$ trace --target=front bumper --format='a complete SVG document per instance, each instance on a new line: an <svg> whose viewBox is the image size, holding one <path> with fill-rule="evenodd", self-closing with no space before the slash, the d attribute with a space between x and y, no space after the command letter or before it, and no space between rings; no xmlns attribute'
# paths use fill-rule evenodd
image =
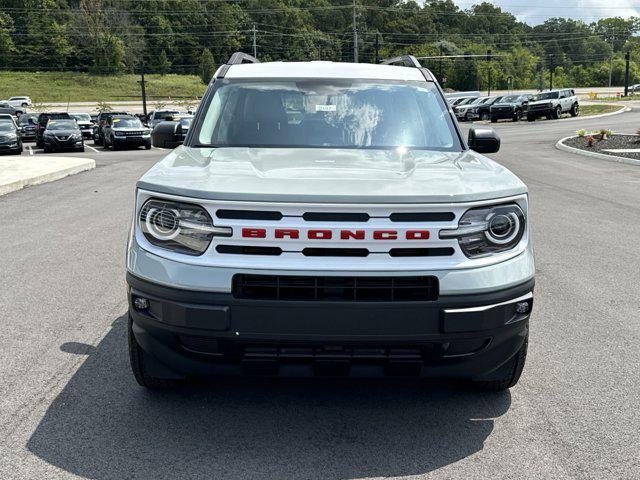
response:
<svg viewBox="0 0 640 480"><path fill-rule="evenodd" d="M490 113L491 117L495 119L512 119L516 114L514 109L504 110L505 109L502 109L498 110L491 110Z"/></svg>
<svg viewBox="0 0 640 480"><path fill-rule="evenodd" d="M150 136L146 137L114 137L113 144L125 148L130 147L137 147L149 145L151 144Z"/></svg>
<svg viewBox="0 0 640 480"><path fill-rule="evenodd" d="M60 151L69 150L79 150L85 147L82 139L78 140L74 140L70 138L66 140L60 140L56 138L44 137L43 143L45 148L52 150Z"/></svg>
<svg viewBox="0 0 640 480"><path fill-rule="evenodd" d="M403 375L490 380L520 349L528 333L529 314L533 301L533 279L509 288L485 293L462 295L442 295L435 301L355 302L315 301L250 300L235 298L233 293L210 292L180 289L159 285L128 273L129 301L133 332L141 347L175 375L258 374L305 376L316 374L362 376ZM135 297L147 298L150 307L140 310L133 306ZM523 314L516 313L516 302L526 302L530 310Z"/></svg>

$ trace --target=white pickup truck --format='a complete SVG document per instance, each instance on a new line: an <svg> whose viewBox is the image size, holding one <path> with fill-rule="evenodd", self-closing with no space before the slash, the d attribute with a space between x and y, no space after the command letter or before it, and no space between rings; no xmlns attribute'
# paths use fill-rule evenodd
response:
<svg viewBox="0 0 640 480"><path fill-rule="evenodd" d="M509 170L480 154L498 151L500 140L490 128L472 128L466 142L434 76L412 56L395 58L381 65L322 62L264 63L238 52L217 71L206 92L183 145L152 167L137 183L134 218L128 245L129 355L137 383L150 388L173 387L189 376L237 375L412 376L466 379L485 389L498 390L515 386L524 367L534 286L534 269L526 186Z"/></svg>

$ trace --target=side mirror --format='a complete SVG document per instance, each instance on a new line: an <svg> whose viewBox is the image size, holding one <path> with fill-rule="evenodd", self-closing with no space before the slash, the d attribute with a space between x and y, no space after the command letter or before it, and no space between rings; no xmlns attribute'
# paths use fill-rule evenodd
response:
<svg viewBox="0 0 640 480"><path fill-rule="evenodd" d="M489 128L474 128L476 127L470 129L468 136L468 144L469 148L479 153L494 153L499 151L501 143L500 138L494 130Z"/></svg>

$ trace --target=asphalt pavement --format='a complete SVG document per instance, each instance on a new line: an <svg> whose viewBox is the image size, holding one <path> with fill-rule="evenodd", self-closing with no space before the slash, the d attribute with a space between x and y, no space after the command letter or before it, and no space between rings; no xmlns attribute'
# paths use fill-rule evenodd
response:
<svg viewBox="0 0 640 480"><path fill-rule="evenodd" d="M518 174L531 188L531 218L538 273L527 365L519 384L508 393L483 394L451 384L404 381L352 381L220 379L174 392L150 393L137 386L129 370L126 347L125 244L131 218L135 181L166 151L85 151L98 164L95 170L0 197L0 478L5 479L291 479L436 478L631 479L640 477L640 336L638 239L640 235L640 168L556 151L555 142L581 128L605 128L632 133L640 123L637 111L611 117L494 125L502 137L502 150L491 156Z"/></svg>

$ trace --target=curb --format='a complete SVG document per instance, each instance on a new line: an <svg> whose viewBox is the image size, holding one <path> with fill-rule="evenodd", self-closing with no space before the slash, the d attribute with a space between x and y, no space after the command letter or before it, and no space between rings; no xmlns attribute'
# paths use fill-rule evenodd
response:
<svg viewBox="0 0 640 480"><path fill-rule="evenodd" d="M573 117L562 118L549 120L545 120L545 122L572 121L586 120L605 117L616 115L628 112L633 110L632 108L625 105L622 105L618 110L611 112L601 114ZM490 123L486 121L476 120L469 123L475 124L475 123L487 125L490 125ZM527 124L526 118L523 120L521 120L522 123ZM514 123L520 123L519 121ZM608 105L613 105L611 104L605 104Z"/></svg>
<svg viewBox="0 0 640 480"><path fill-rule="evenodd" d="M556 149L574 154L595 158L611 162L640 166L640 160L599 153L595 152L591 152L565 145L563 142L571 138L576 138L574 135L560 139L555 145Z"/></svg>
<svg viewBox="0 0 640 480"><path fill-rule="evenodd" d="M0 196L16 191L20 190L26 187L55 181L65 177L93 169L96 167L95 160L87 158L74 158L74 159L83 161L75 165L51 172L31 176L8 183L0 184ZM61 158L59 157L48 157L51 158Z"/></svg>

